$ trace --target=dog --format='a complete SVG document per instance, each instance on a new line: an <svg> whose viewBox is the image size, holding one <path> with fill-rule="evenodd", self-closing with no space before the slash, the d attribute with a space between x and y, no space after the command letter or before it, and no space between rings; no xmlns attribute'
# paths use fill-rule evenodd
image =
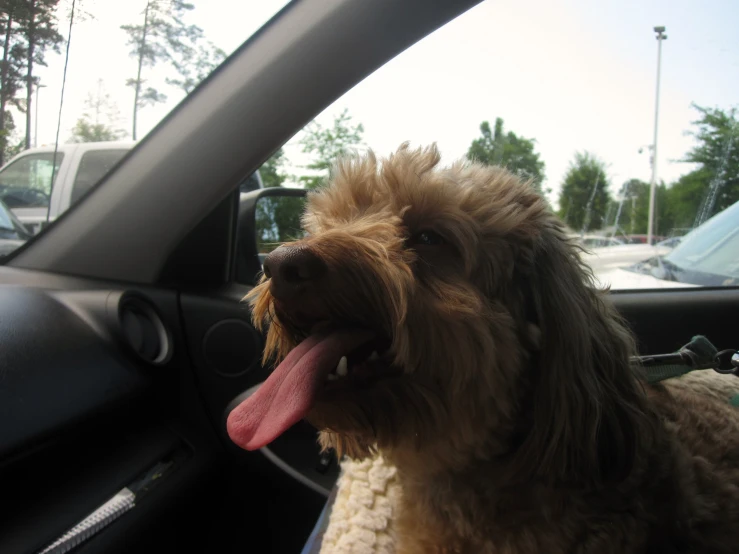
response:
<svg viewBox="0 0 739 554"><path fill-rule="evenodd" d="M726 553L739 551L739 412L728 400L739 392L739 378L704 370L673 381L648 385L629 360L636 352L633 338L604 291L598 290L561 222L530 184L503 168L462 161L441 169L437 146L414 149L405 144L383 161L371 153L338 161L327 187L309 194L303 221L306 237L277 248L265 260L263 278L248 296L257 328L268 327L264 359L281 362L257 393L228 415L228 432L235 442L248 450L263 447L303 417L320 430L321 447L357 459L381 454L396 469L402 492L397 517L397 552L406 553Z"/></svg>

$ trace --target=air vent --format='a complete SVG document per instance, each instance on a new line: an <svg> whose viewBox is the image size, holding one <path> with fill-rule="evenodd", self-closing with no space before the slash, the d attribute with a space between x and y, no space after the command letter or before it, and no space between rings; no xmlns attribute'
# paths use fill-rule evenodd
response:
<svg viewBox="0 0 739 554"><path fill-rule="evenodd" d="M119 312L121 328L126 342L143 360L155 365L161 365L167 362L171 356L171 342L167 330L159 316L149 303L137 297L125 297L121 300Z"/></svg>

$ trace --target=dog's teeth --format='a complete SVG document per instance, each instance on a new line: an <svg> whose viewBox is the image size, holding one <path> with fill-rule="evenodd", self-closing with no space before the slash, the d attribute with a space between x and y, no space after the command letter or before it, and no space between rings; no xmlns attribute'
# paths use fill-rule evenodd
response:
<svg viewBox="0 0 739 554"><path fill-rule="evenodd" d="M379 356L377 352L378 351L373 351L369 357L368 360L373 362L379 360Z"/></svg>
<svg viewBox="0 0 739 554"><path fill-rule="evenodd" d="M346 356L342 356L336 368L336 374L340 377L345 377L348 373L348 362Z"/></svg>
<svg viewBox="0 0 739 554"><path fill-rule="evenodd" d="M336 375L332 373L327 375L327 380L330 381L334 381L338 379L339 377Z"/></svg>

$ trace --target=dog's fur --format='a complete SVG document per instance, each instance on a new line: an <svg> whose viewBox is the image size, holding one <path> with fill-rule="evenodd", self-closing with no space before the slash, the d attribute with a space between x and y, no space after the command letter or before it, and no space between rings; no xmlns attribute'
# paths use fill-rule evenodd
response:
<svg viewBox="0 0 739 554"><path fill-rule="evenodd" d="M592 287L592 279L561 224L535 190L505 169L462 162L441 169L436 147L414 150L405 145L384 161L371 154L338 162L329 186L311 194L303 222L308 236L292 245L308 249L328 265L328 273L313 291L334 321L370 327L392 338L392 358L403 373L317 403L307 419L321 430L320 443L352 457L367 457L378 450L397 467L403 491L397 551L406 553L455 552L518 553L739 552L739 413L727 400L739 392L739 378L704 371L672 383L649 386L637 378L628 358L635 352L633 339L604 293ZM266 277L250 296L257 325L269 324L265 359L284 357L308 332L290 321L289 308L274 302ZM445 241L437 246L418 243L418 232L435 230Z"/></svg>

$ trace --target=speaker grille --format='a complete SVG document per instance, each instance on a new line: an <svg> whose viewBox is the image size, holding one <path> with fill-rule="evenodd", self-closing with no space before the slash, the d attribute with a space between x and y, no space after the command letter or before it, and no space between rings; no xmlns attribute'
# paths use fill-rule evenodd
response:
<svg viewBox="0 0 739 554"><path fill-rule="evenodd" d="M242 375L259 365L261 354L261 338L250 324L240 319L226 319L215 324L205 333L203 348L206 362L210 369L224 376L237 376Z"/></svg>

